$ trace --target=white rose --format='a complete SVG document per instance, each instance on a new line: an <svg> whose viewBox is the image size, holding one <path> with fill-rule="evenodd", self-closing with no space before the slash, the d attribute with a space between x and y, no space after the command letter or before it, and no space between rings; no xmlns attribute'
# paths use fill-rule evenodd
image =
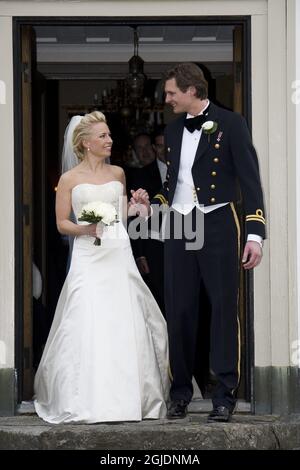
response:
<svg viewBox="0 0 300 470"><path fill-rule="evenodd" d="M207 121L203 123L202 128L206 131L207 131L211 130L214 126L214 122L212 121Z"/></svg>
<svg viewBox="0 0 300 470"><path fill-rule="evenodd" d="M113 205L105 203L100 203L98 207L97 212L99 215L103 217L102 220L103 223L107 225L108 225L115 220L116 215L116 211Z"/></svg>
<svg viewBox="0 0 300 470"><path fill-rule="evenodd" d="M82 209L80 216L81 216L83 210L87 212L94 212L95 216L102 217L102 222L107 225L109 225L114 221L116 220L117 213L115 208L112 204L99 201L94 201L96 202L87 203Z"/></svg>
<svg viewBox="0 0 300 470"><path fill-rule="evenodd" d="M102 221L103 223L108 225L112 223L116 218L117 213L116 212L115 208L111 205L107 205L107 207L103 208L102 209L101 213L103 217Z"/></svg>

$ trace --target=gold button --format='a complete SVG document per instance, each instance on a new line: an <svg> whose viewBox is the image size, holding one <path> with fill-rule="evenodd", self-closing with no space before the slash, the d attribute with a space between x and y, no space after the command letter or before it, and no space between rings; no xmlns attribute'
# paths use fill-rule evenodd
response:
<svg viewBox="0 0 300 470"><path fill-rule="evenodd" d="M170 165L170 161L167 161L167 165Z"/></svg>
<svg viewBox="0 0 300 470"><path fill-rule="evenodd" d="M200 191L200 187L197 187L197 191Z"/></svg>
<svg viewBox="0 0 300 470"><path fill-rule="evenodd" d="M210 201L212 203L216 202L215 201L215 198L211 198Z"/></svg>
<svg viewBox="0 0 300 470"><path fill-rule="evenodd" d="M219 162L219 158L216 157L212 160L216 163L218 163Z"/></svg>
<svg viewBox="0 0 300 470"><path fill-rule="evenodd" d="M212 171L211 175L214 176L216 176L218 174L214 171Z"/></svg>
<svg viewBox="0 0 300 470"><path fill-rule="evenodd" d="M165 188L168 190L166 191L169 191L169 187Z"/></svg>
<svg viewBox="0 0 300 470"><path fill-rule="evenodd" d="M210 186L211 189L215 189L216 186L213 184Z"/></svg>
<svg viewBox="0 0 300 470"><path fill-rule="evenodd" d="M168 147L167 150L169 153L171 151L170 147Z"/></svg>
<svg viewBox="0 0 300 470"><path fill-rule="evenodd" d="M216 150L217 149L221 148L220 147L220 146L217 142L215 145Z"/></svg>

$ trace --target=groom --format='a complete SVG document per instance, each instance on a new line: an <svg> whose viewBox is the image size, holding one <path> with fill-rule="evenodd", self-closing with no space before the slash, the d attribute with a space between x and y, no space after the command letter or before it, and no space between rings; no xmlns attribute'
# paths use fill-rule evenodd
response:
<svg viewBox="0 0 300 470"><path fill-rule="evenodd" d="M188 217L192 219L193 227L198 234L203 229L204 241L202 248L187 249L187 238L184 234L180 239L174 235L175 230L170 229L170 237L165 240L165 302L169 336L170 362L172 378L168 419L184 418L187 414L187 407L193 395L192 376L196 365L199 316L203 310L203 300L201 296L204 288L211 304L210 367L216 376L217 382L212 398L213 408L208 418L208 422L229 422L236 404L236 393L240 376L240 339L238 315L239 270L242 263L243 269L252 269L260 263L262 256L262 241L265 236L265 224L263 198L257 158L245 120L241 115L218 107L209 101L207 83L201 70L193 63L182 63L167 72L165 82L166 103L172 106L174 113L181 115L166 126L165 135L168 171L166 183L151 203L168 204L184 227ZM239 223L233 203L239 199L241 191L245 220L246 241L245 246L241 246ZM239 248L243 248L241 261Z"/></svg>

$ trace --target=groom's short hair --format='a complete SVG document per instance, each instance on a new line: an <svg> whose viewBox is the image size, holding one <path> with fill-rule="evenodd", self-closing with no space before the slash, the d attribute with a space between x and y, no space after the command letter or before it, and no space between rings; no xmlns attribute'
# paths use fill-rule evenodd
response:
<svg viewBox="0 0 300 470"><path fill-rule="evenodd" d="M178 87L182 92L186 92L190 86L194 86L196 90L196 97L202 99L206 99L208 95L208 84L201 69L197 65L193 63L181 63L166 72L164 79L166 81L174 78Z"/></svg>

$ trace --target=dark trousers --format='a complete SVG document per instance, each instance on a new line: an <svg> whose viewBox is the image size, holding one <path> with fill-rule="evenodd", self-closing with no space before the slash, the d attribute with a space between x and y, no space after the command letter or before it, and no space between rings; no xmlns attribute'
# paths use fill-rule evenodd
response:
<svg viewBox="0 0 300 470"><path fill-rule="evenodd" d="M175 239L171 230L170 238L165 240L165 302L169 336L170 360L171 371L173 379L170 394L171 400L183 399L189 402L193 394L192 379L196 357L198 361L197 346L197 335L202 306L200 285L203 285L211 305L210 350L210 366L217 378L217 384L213 393L212 400L214 406L224 405L233 410L235 403L235 393L239 380L239 362L240 358L238 312L239 262L239 229L233 206L229 204L204 215L204 244L202 249L186 251L186 238ZM196 209L193 209L193 225L196 218Z"/></svg>
<svg viewBox="0 0 300 470"><path fill-rule="evenodd" d="M150 273L144 277L144 279L150 289L160 308L165 317L164 294L164 243L160 241L149 238L148 240L143 241L144 253L148 263Z"/></svg>

